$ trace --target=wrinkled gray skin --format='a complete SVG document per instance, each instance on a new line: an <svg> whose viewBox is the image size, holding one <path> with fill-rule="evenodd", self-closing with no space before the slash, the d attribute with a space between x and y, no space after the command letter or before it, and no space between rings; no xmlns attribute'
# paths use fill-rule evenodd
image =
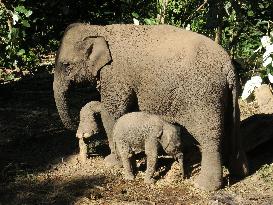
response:
<svg viewBox="0 0 273 205"><path fill-rule="evenodd" d="M84 143L83 138L87 138L98 132L98 126L94 116L96 113L100 113L101 111L101 103L98 101L93 101L88 103L81 109L80 114L80 121L76 134L76 136L79 140L80 158L83 162L84 161L87 159L87 145Z"/></svg>
<svg viewBox="0 0 273 205"><path fill-rule="evenodd" d="M182 176L184 174L183 163L183 156L181 148L180 129L177 127L163 120L157 116L142 112L134 112L123 115L121 118L119 118L114 126L112 135L114 146L115 151L120 159L122 160L125 175L125 179L129 180L133 180L134 178L132 167L132 165L130 162L130 158L134 152L140 152L145 150L145 153L147 157L147 168L144 180L145 183L154 183L153 175L156 169L156 163L157 161L159 144L161 144L163 148L168 155L172 156L177 159L181 167Z"/></svg>
<svg viewBox="0 0 273 205"><path fill-rule="evenodd" d="M99 89L101 96L101 101L105 108L101 115L104 127L107 133L112 154L106 158L106 162L115 164L117 160L110 133L116 120L126 113L138 110L158 115L169 122L181 125L199 142L202 155L201 168L200 174L196 181L198 187L208 190L215 190L220 188L222 183L222 145L226 148L225 153L228 158L228 167L231 174L238 176L245 176L248 172L246 157L238 135L240 118L238 103L238 84L234 68L228 55L223 48L205 36L189 31L166 25L151 26L119 25L98 26L83 24L73 24L66 29L57 55L53 86L55 99L58 111L65 126L71 129L75 129L75 124L70 116L67 95L71 81L79 82L88 81Z"/></svg>

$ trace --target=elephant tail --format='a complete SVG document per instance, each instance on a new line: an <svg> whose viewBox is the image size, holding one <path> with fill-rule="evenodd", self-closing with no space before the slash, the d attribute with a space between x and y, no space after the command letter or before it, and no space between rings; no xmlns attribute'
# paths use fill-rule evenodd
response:
<svg viewBox="0 0 273 205"><path fill-rule="evenodd" d="M230 133L228 147L225 149L229 150L228 157L228 164L229 170L231 174L239 177L243 177L247 175L248 175L248 164L244 148L242 145L242 139L240 133L240 111L238 102L239 96L239 86L238 77L234 67L231 63L229 66L230 68L227 74L227 80L229 92L229 98L228 100L230 105L228 105L229 109L227 111L228 118L230 119L228 123L230 125L226 125L226 127L230 127Z"/></svg>

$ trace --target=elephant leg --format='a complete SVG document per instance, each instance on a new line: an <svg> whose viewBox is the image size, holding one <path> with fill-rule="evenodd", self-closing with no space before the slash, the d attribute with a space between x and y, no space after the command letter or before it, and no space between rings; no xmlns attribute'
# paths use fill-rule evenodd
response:
<svg viewBox="0 0 273 205"><path fill-rule="evenodd" d="M204 190L212 191L221 188L222 182L222 169L221 146L222 131L221 118L217 115L214 116L210 115L211 119L210 120L202 118L205 120L198 123L201 128L202 126L202 133L199 133L198 138L201 148L201 157L202 155L201 164L201 169L200 173L195 182L198 187Z"/></svg>
<svg viewBox="0 0 273 205"><path fill-rule="evenodd" d="M134 177L131 162L130 164L130 159L126 156L121 155L121 159L123 164L124 172L124 178L127 180L134 180Z"/></svg>
<svg viewBox="0 0 273 205"><path fill-rule="evenodd" d="M121 163L118 159L117 155L115 152L113 140L112 131L113 127L115 123L115 121L113 117L105 110L104 110L102 111L101 112L101 117L108 140L110 149L111 150L111 154L105 157L104 162L105 160L105 164L107 167L120 166L121 164Z"/></svg>
<svg viewBox="0 0 273 205"><path fill-rule="evenodd" d="M121 153L121 158L124 170L124 176L126 180L133 180L134 178L133 172L132 165L130 161L130 159L127 153L127 156L125 153Z"/></svg>
<svg viewBox="0 0 273 205"><path fill-rule="evenodd" d="M111 150L111 154L106 157L105 160L106 165L109 166L120 165L120 163L116 155L115 150L113 147L113 143L112 134L113 127L117 119L121 117L123 115L134 110L135 97L133 92L129 85L119 82L121 83L113 82L108 82L110 83L105 85L102 82L101 89L105 91L101 93L101 100L104 107L104 108L101 113L102 120L108 137L109 145L109 146Z"/></svg>
<svg viewBox="0 0 273 205"><path fill-rule="evenodd" d="M153 176L156 170L156 166L158 154L158 146L157 142L151 141L149 141L145 143L145 153L147 157L147 166L145 175L144 182L148 184L152 184L155 183L155 179L154 181Z"/></svg>
<svg viewBox="0 0 273 205"><path fill-rule="evenodd" d="M79 145L80 153L79 151L80 160L84 162L87 160L88 151L87 150L87 146L83 139L84 138L79 138Z"/></svg>
<svg viewBox="0 0 273 205"><path fill-rule="evenodd" d="M204 190L210 191L217 190L221 188L222 182L222 173L221 156L219 150L219 146L214 147L210 147L208 147L207 143L206 145L202 150L202 151L201 171L195 182L196 186Z"/></svg>
<svg viewBox="0 0 273 205"><path fill-rule="evenodd" d="M128 143L124 142L121 140L117 140L115 144L116 148L117 149L115 149L117 153L116 153L121 159L123 167L124 173L124 178L127 180L133 180L134 178L132 164L130 160L131 160L132 155L132 151Z"/></svg>

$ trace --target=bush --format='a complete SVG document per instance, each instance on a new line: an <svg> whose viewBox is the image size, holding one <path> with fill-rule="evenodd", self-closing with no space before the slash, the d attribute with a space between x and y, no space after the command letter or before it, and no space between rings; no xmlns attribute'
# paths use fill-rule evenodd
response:
<svg viewBox="0 0 273 205"><path fill-rule="evenodd" d="M16 77L17 74L21 74L28 70L32 69L38 61L38 57L35 53L35 50L29 47L26 41L27 34L26 30L30 27L29 19L32 14L32 11L19 4L15 8L9 9L2 3L0 3L0 37L1 35L0 43L0 52L1 56L0 61L0 80L11 80Z"/></svg>
<svg viewBox="0 0 273 205"><path fill-rule="evenodd" d="M0 29L1 41L0 50L1 54L4 58L0 59L1 75L7 72L2 68L12 70L11 74L16 70L33 70L40 56L55 53L58 47L60 39L65 29L70 23L83 22L102 25L116 23L131 23L148 24L150 25L164 23L186 28L217 40L241 66L239 70L241 79L244 83L255 72L261 68L263 61L261 52L253 52L259 48L261 36L269 35L271 28L269 26L273 11L273 3L269 0L252 1L242 0L238 1L232 0L222 0L216 2L212 0L190 0L186 1L174 0L155 0L149 1L127 0L79 0L64 1L38 0L34 1L18 0L10 0L5 3L1 3L0 12Z"/></svg>

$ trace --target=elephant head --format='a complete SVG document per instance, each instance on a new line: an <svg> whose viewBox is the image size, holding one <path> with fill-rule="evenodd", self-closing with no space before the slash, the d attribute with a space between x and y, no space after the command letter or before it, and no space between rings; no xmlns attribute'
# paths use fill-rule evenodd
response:
<svg viewBox="0 0 273 205"><path fill-rule="evenodd" d="M100 69L111 61L111 56L109 48L107 43L104 37L99 35L98 26L93 26L82 24L73 24L67 28L58 51L56 59L54 77L53 88L54 92L54 96L57 108L62 121L66 128L74 130L76 128L74 123L69 112L68 100L67 96L70 85L72 81L80 82L84 81L88 81L95 86L97 77L98 77Z"/></svg>
<svg viewBox="0 0 273 205"><path fill-rule="evenodd" d="M166 123L168 124L164 124L163 128L163 132L161 136L160 142L162 146L166 153L174 157L178 162L181 168L182 175L183 173L184 175L183 160L182 146L180 132L181 134L180 127L173 125Z"/></svg>

